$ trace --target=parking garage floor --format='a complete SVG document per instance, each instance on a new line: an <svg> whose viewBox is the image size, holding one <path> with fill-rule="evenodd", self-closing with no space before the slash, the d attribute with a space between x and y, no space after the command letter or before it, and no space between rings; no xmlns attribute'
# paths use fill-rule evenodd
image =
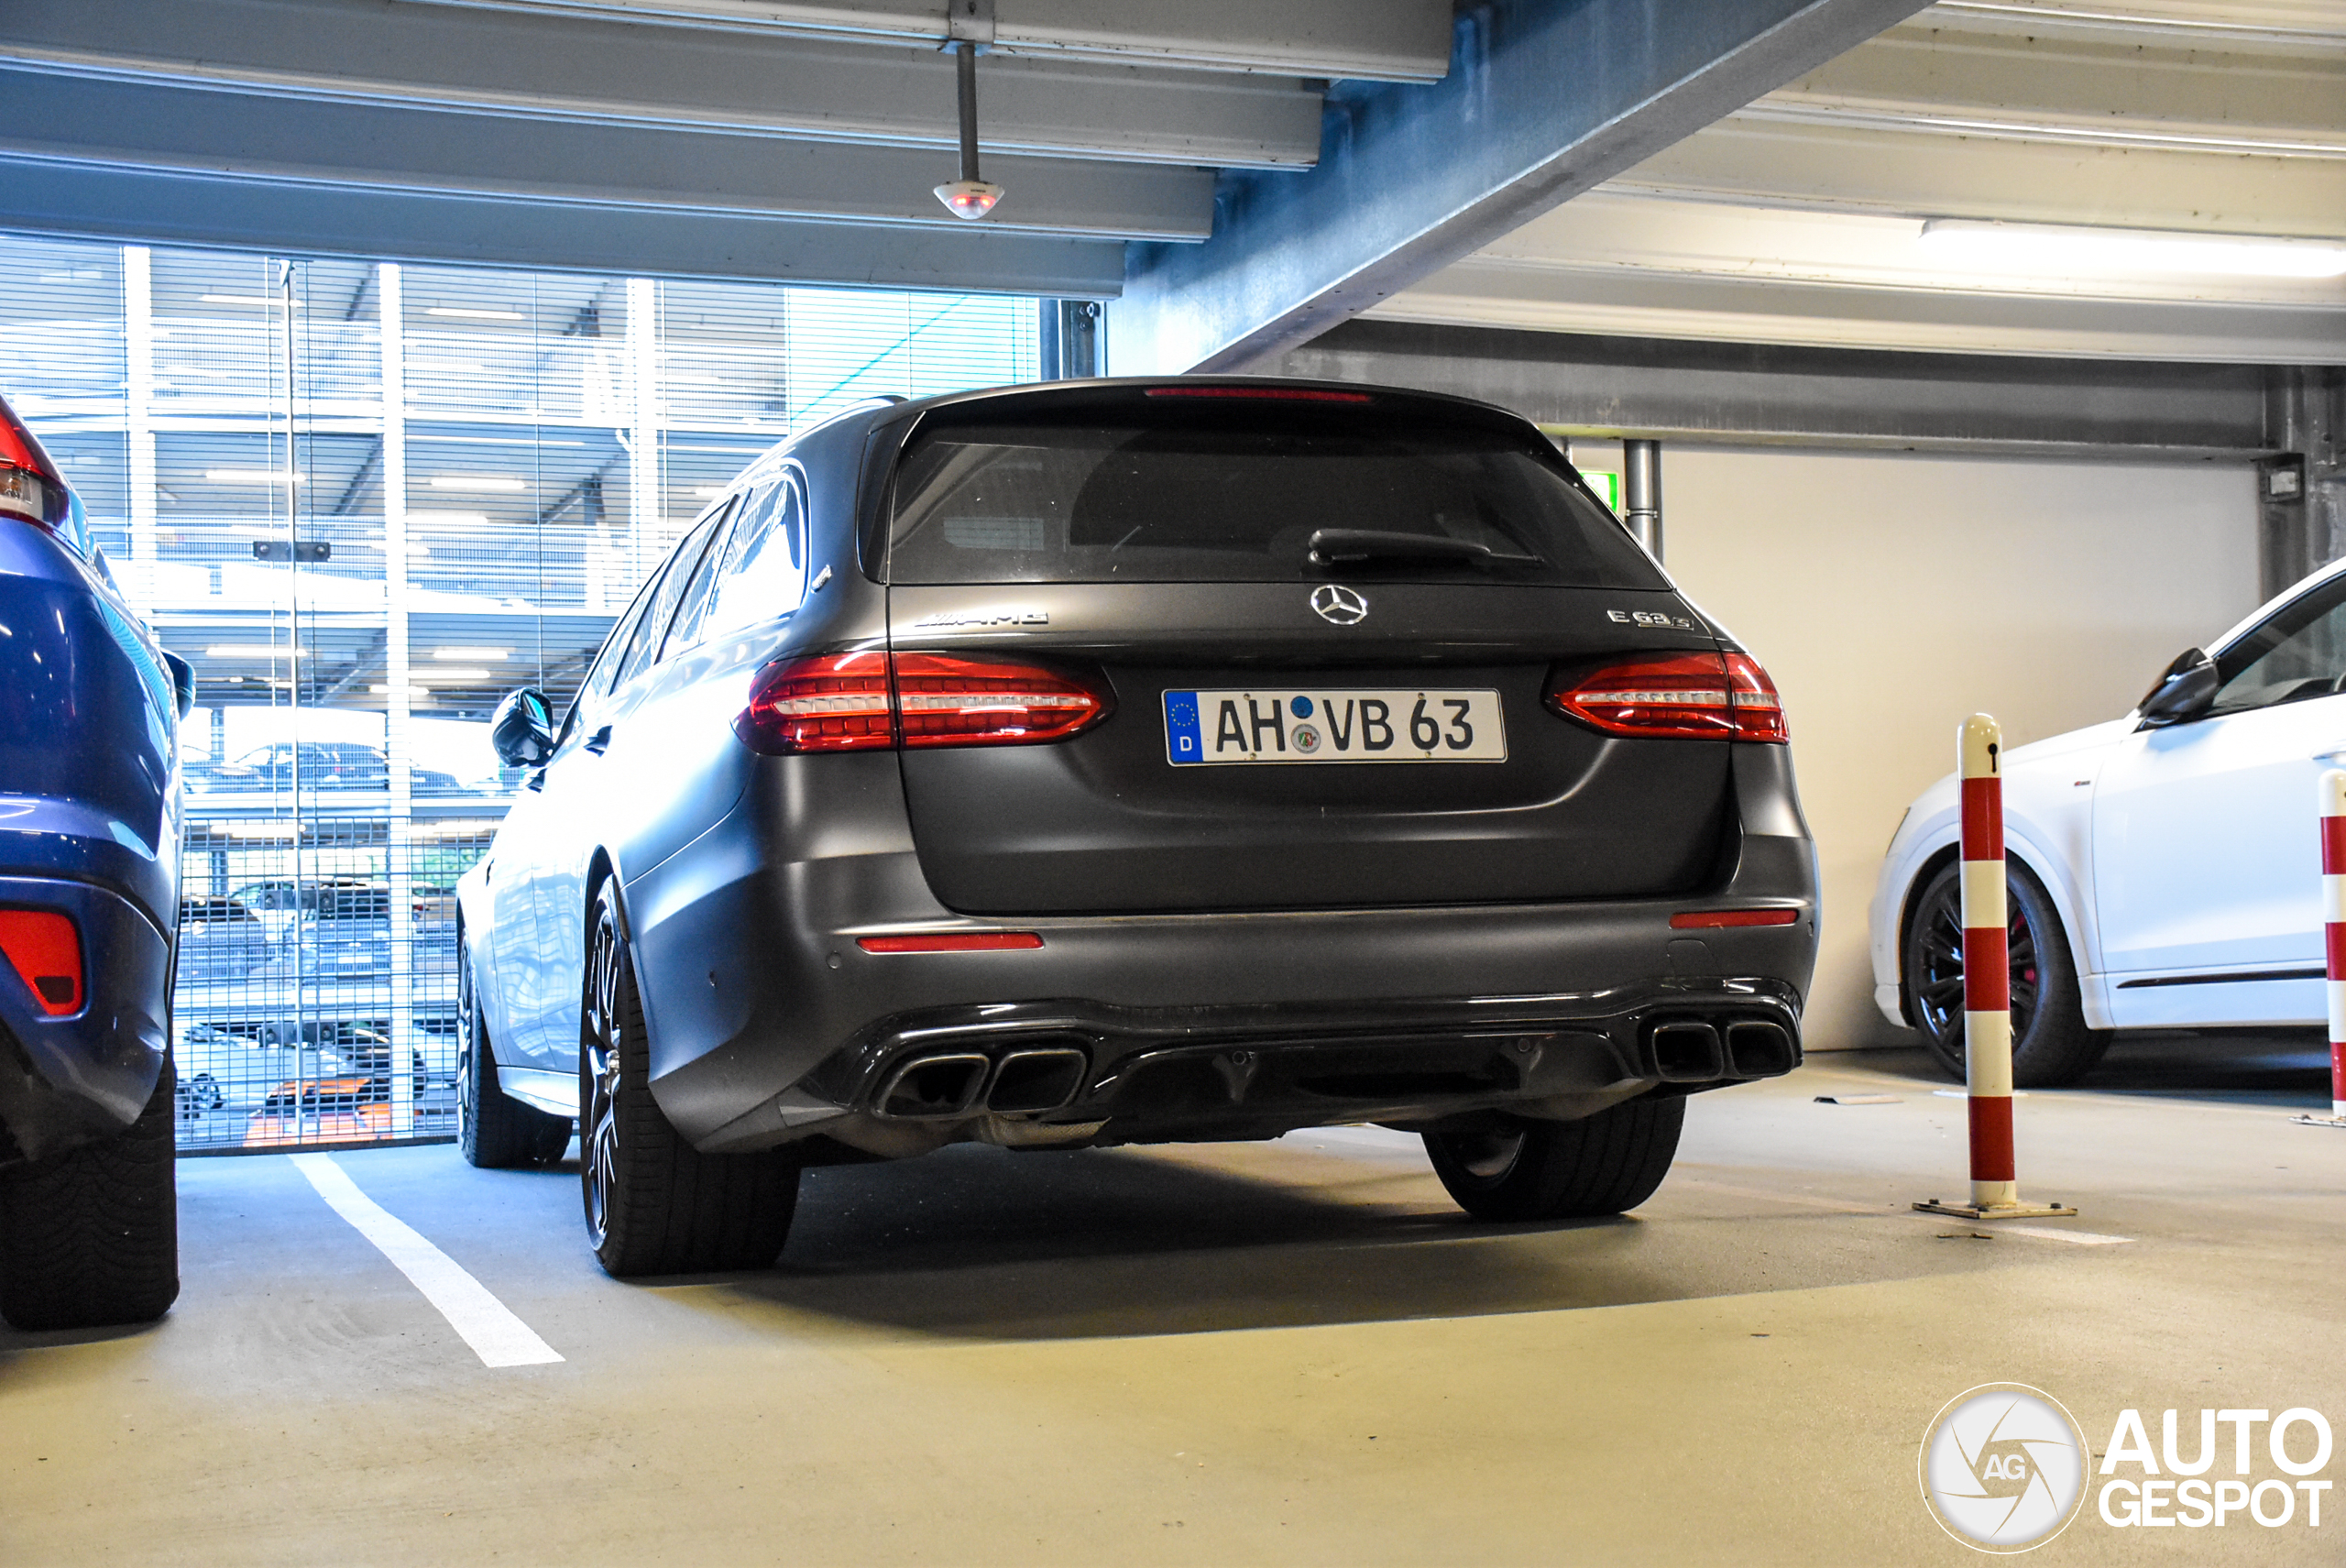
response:
<svg viewBox="0 0 2346 1568"><path fill-rule="evenodd" d="M1277 1143L1024 1156L973 1146L904 1164L813 1172L780 1269L623 1285L601 1275L580 1238L575 1165L533 1174L474 1172L445 1145L333 1155L364 1196L435 1245L563 1359L493 1368L287 1157L182 1162L183 1296L164 1323L143 1332L0 1336L0 1563L1903 1563L1970 1561L1919 1500L1916 1445L1944 1403L1985 1381L2032 1383L2066 1404L2099 1453L2121 1409L2181 1409L2190 1445L2200 1408L2319 1409L2346 1425L2346 1133L2290 1124L2327 1101L2323 1057L2298 1041L2171 1039L2121 1047L2083 1089L2020 1101L2023 1191L2078 1204L2078 1220L1979 1227L1911 1213L1911 1200L1962 1193L1964 1106L1913 1052L1825 1055L1789 1080L1697 1099L1672 1179L1633 1218L1557 1226L1472 1226L1447 1200L1413 1139L1369 1128L1293 1135ZM2346 1497L2315 1526L2113 1529L2087 1506L2045 1562L2336 1563L2346 1557Z"/></svg>

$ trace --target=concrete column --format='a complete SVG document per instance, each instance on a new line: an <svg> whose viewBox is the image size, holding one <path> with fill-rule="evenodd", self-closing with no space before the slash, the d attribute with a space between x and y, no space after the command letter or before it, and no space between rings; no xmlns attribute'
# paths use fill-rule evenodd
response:
<svg viewBox="0 0 2346 1568"><path fill-rule="evenodd" d="M1624 441L1623 521L1658 562L1664 558L1664 540L1661 510L1661 444L1655 440L1632 439Z"/></svg>
<svg viewBox="0 0 2346 1568"><path fill-rule="evenodd" d="M2265 414L2266 440L2280 454L2258 463L2259 544L2263 592L2269 598L2317 568L2346 554L2346 465L2341 465L2341 431L2346 431L2346 368L2336 367L2276 367L2267 387Z"/></svg>
<svg viewBox="0 0 2346 1568"><path fill-rule="evenodd" d="M386 748L389 800L386 855L390 925L390 1052L391 1136L413 1135L414 941L412 854L411 673L408 615L408 543L406 453L404 414L403 289L400 267L387 262L378 267L380 367L383 408L382 477L386 607Z"/></svg>
<svg viewBox="0 0 2346 1568"><path fill-rule="evenodd" d="M1075 300L1045 300L1040 302L1039 374L1044 380L1088 378L1100 375L1100 327L1102 311L1096 302Z"/></svg>
<svg viewBox="0 0 2346 1568"><path fill-rule="evenodd" d="M630 595L658 560L658 527L662 513L657 439L659 423L657 334L658 286L652 279L630 278L626 282L626 357L630 425L629 443Z"/></svg>
<svg viewBox="0 0 2346 1568"><path fill-rule="evenodd" d="M122 586L135 603L149 616L157 610L155 565L158 554L158 507L157 449L152 418L155 372L151 251L146 247L125 247L122 260L126 334L130 558Z"/></svg>

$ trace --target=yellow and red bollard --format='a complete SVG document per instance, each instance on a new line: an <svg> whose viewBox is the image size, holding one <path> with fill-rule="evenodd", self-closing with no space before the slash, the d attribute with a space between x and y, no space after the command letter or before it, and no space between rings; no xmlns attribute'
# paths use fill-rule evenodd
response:
<svg viewBox="0 0 2346 1568"><path fill-rule="evenodd" d="M2305 1124L2346 1127L2346 772L2329 770L2319 780L2318 804L2320 818L2328 1032L2331 1067L2333 1102L2330 1116L2301 1115L2293 1120Z"/></svg>
<svg viewBox="0 0 2346 1568"><path fill-rule="evenodd" d="M1960 835L1960 899L1964 970L1964 1009L1971 1187L1970 1203L1917 1202L1914 1210L1976 1219L2074 1216L2077 1211L2061 1204L2023 1204L2017 1196L2012 1112L2012 1044L2010 989L2010 940L2000 764L2001 730L1992 717L1976 713L1962 725L1957 740L1961 779Z"/></svg>

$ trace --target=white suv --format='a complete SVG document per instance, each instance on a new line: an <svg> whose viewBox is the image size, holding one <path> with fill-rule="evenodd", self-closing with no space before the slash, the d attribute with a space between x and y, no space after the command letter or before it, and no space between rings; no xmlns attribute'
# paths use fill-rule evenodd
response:
<svg viewBox="0 0 2346 1568"><path fill-rule="evenodd" d="M2096 1062L2115 1029L2321 1025L2327 1020L2316 782L2346 760L2346 562L2320 570L2257 610L2211 646L2181 654L2129 716L2011 751L2003 760L2011 895L2015 1081L2027 1086L2071 1082ZM1950 774L1911 806L1886 854L1869 916L1877 1003L1891 1022L1918 1028L1949 1070L1962 1073L1961 960L1957 882L1957 784Z"/></svg>

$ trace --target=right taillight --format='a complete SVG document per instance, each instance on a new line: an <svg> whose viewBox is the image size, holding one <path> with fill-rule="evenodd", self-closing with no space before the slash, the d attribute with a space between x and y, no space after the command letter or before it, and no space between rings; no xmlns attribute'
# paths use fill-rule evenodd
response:
<svg viewBox="0 0 2346 1568"><path fill-rule="evenodd" d="M1677 652L1645 655L1560 673L1550 681L1545 701L1553 711L1606 733L1628 736L1783 742L1788 734L1780 698L1763 668L1745 654Z"/></svg>
<svg viewBox="0 0 2346 1568"><path fill-rule="evenodd" d="M1028 663L937 653L861 652L778 662L761 672L753 683L749 704L734 720L735 733L751 750L772 755L900 747L915 749L1042 743L1069 738L1104 718L1113 707L1104 685Z"/></svg>
<svg viewBox="0 0 2346 1568"><path fill-rule="evenodd" d="M1788 729L1780 696L1763 668L1747 654L1737 652L1725 655L1729 685L1730 711L1737 740L1781 742L1788 741Z"/></svg>

